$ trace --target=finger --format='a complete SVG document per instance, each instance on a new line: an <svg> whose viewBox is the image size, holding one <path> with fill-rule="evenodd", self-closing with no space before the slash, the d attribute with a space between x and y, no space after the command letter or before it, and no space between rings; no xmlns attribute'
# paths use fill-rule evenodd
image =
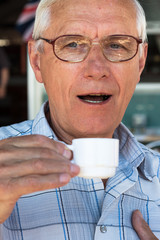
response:
<svg viewBox="0 0 160 240"><path fill-rule="evenodd" d="M52 141L56 147L52 148L45 147L44 145L39 147L38 146L30 147L15 147L14 145L17 140L13 139L13 141L1 144L1 141L0 144L0 173L4 171L5 173L6 166L12 165L18 162L25 161L23 160L40 159L50 159L55 160L53 159L60 160L67 159L72 159L72 152L68 149L66 148L64 144L58 143L54 141ZM23 138L24 142L26 139ZM18 142L21 138L17 138L19 139ZM49 142L51 141L49 138ZM62 155L59 154L63 153L62 154ZM28 143L28 138L27 141Z"/></svg>
<svg viewBox="0 0 160 240"><path fill-rule="evenodd" d="M6 185L6 182L1 181L0 186L0 194L2 194L3 198L1 198L7 202L13 202L23 195L28 194L39 191L41 191L49 189L53 189L61 187L65 185L70 182L71 177L70 175L66 173L61 173L63 174L58 174L40 175L42 176L36 175L31 175L19 178L12 178Z"/></svg>
<svg viewBox="0 0 160 240"><path fill-rule="evenodd" d="M61 155L53 150L48 148L42 147L24 147L19 148L11 146L10 146L6 148L0 149L0 163L8 164L6 163L9 162L14 162L14 161L18 162L28 160L32 160L30 159L35 158L39 159L41 158L56 159L65 159L69 160L71 155L71 152L68 152L68 158L65 156Z"/></svg>
<svg viewBox="0 0 160 240"><path fill-rule="evenodd" d="M76 176L79 172L79 168L77 165L73 164L68 160L62 157L60 158L58 155L57 159L59 160L54 160L53 158L48 159L44 158L37 158L26 161L20 161L14 160L9 163L7 162L0 166L0 179L7 178L9 178L20 177L34 174L37 175L44 175L58 173L68 173L72 177ZM56 155L53 157L56 159Z"/></svg>
<svg viewBox="0 0 160 240"><path fill-rule="evenodd" d="M72 155L71 151L66 147L63 143L55 141L46 137L42 135L30 135L28 136L24 136L16 137L5 139L0 141L0 151L9 151L13 150L14 147L17 147L17 150L21 148L34 148L38 147L43 148L47 148L52 150L65 157L69 159L71 159Z"/></svg>
<svg viewBox="0 0 160 240"><path fill-rule="evenodd" d="M140 211L139 210L135 210L132 215L132 224L134 228L140 239L141 240L158 240L151 230L148 225L143 218L143 217Z"/></svg>

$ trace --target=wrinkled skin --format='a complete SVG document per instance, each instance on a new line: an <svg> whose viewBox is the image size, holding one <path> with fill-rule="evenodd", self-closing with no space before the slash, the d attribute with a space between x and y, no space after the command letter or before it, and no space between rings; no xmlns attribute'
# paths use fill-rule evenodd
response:
<svg viewBox="0 0 160 240"><path fill-rule="evenodd" d="M11 213L16 202L20 196L37 191L41 191L46 189L55 188L62 186L68 183L72 177L76 176L79 172L79 167L71 163L70 160L72 157L72 153L66 149L64 144L56 142L44 136L36 135L30 135L32 136L27 136L11 138L0 141L0 223L4 222L8 218Z"/></svg>

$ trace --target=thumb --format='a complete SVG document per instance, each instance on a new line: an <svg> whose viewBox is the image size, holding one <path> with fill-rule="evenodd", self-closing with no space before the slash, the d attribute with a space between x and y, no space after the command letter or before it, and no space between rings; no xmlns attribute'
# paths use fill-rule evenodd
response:
<svg viewBox="0 0 160 240"><path fill-rule="evenodd" d="M135 230L140 239L141 240L158 240L151 230L148 225L143 218L143 217L140 211L139 210L135 210L132 215L132 223L133 227Z"/></svg>

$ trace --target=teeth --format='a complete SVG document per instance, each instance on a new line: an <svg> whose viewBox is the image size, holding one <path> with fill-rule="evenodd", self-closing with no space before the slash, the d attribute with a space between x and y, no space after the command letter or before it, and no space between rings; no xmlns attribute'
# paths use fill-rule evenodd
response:
<svg viewBox="0 0 160 240"><path fill-rule="evenodd" d="M110 96L109 95L99 94L88 94L90 95L83 96L79 96L79 98L88 103L98 104L103 102L107 100Z"/></svg>
<svg viewBox="0 0 160 240"><path fill-rule="evenodd" d="M84 100L85 102L94 103L100 103L104 101L98 101L88 100Z"/></svg>

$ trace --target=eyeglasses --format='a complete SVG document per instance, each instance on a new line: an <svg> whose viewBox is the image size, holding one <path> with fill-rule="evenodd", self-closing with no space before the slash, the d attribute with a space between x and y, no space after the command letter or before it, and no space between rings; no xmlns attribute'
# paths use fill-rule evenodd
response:
<svg viewBox="0 0 160 240"><path fill-rule="evenodd" d="M53 40L46 39L41 37L36 40L40 40L40 39L45 41L53 46L53 51L56 57L61 60L64 61L74 63L81 62L86 59L89 53L92 46L92 45L96 45L99 44L103 53L104 57L111 62L122 62L127 61L135 57L138 51L138 47L142 42L142 40L129 35L113 35L107 36L98 41L91 40L89 37L87 37L80 35L62 35L64 36L60 36Z"/></svg>

